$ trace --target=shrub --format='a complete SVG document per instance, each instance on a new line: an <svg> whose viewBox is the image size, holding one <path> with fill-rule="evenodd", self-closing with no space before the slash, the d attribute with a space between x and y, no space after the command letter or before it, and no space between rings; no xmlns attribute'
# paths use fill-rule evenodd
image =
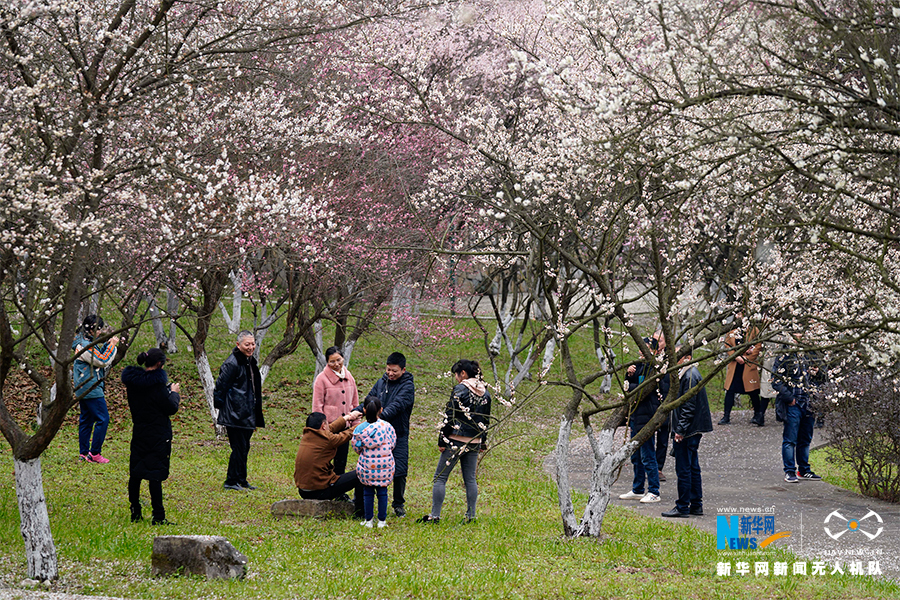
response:
<svg viewBox="0 0 900 600"><path fill-rule="evenodd" d="M900 381L895 378L883 378L876 371L869 369L851 374L839 381L827 400L819 404L817 409L824 414L833 433L834 444L829 448L829 461L849 463L856 472L860 491L866 495L893 502L900 502L900 413L897 409L900 404Z"/></svg>

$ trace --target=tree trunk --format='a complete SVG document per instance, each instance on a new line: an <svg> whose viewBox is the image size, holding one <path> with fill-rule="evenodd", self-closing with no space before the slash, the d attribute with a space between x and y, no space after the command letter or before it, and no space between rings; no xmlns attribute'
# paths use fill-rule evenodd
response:
<svg viewBox="0 0 900 600"><path fill-rule="evenodd" d="M356 341L355 339L350 339L345 342L342 349L344 356L345 365L349 365L352 354Z"/></svg>
<svg viewBox="0 0 900 600"><path fill-rule="evenodd" d="M264 298L261 304L261 313L258 317L254 314L254 332L255 346L254 355L258 362L262 362L260 356L262 344L268 332L270 326L274 319L270 320L268 317L268 303Z"/></svg>
<svg viewBox="0 0 900 600"><path fill-rule="evenodd" d="M235 273L235 271L229 271L229 278L233 284L232 307L232 311L230 316L223 302L219 301L218 306L221 311L229 332L234 335L238 333L240 329L242 305L243 296L242 291L242 280L239 273Z"/></svg>
<svg viewBox="0 0 900 600"><path fill-rule="evenodd" d="M276 305L271 315L268 314L268 302L264 299L262 303L260 319L254 319L254 335L256 344L255 355L260 366L261 380L261 385L264 385L267 376L271 369L272 364L260 360L260 355L263 342L272 324L279 318L278 313L278 305Z"/></svg>
<svg viewBox="0 0 900 600"><path fill-rule="evenodd" d="M556 343L554 339L550 338L545 346L541 370L544 373L548 371L552 365L555 357Z"/></svg>
<svg viewBox="0 0 900 600"><path fill-rule="evenodd" d="M214 405L214 399L215 379L212 374L211 367L205 350L202 350L196 360L196 365L205 396L217 437L221 437L225 435L224 427L217 425L217 420L218 411Z"/></svg>
<svg viewBox="0 0 900 600"><path fill-rule="evenodd" d="M611 487L618 477L623 466L632 452L639 446L631 440L623 446L615 448L615 427L609 428L605 426L595 438L592 428L588 422L585 427L588 440L591 446L594 466L592 472L589 498L579 526L574 532L574 536L592 537L596 538L601 535L603 520L609 504L611 493Z"/></svg>
<svg viewBox="0 0 900 600"><path fill-rule="evenodd" d="M324 336L323 325L321 319L317 319L313 325L314 337L316 346L312 349L316 362L316 367L313 380L322 372L326 365L324 354Z"/></svg>
<svg viewBox="0 0 900 600"><path fill-rule="evenodd" d="M168 354L173 354L177 352L176 337L177 328L174 317L179 305L178 296L169 288L167 288L167 296L166 311L170 320L169 331L167 335L162 322L162 316L154 296L148 296L149 307L148 311L151 317L151 323L157 347L164 348Z"/></svg>
<svg viewBox="0 0 900 600"><path fill-rule="evenodd" d="M513 317L505 307L500 312L500 317L497 324L497 329L494 337L488 346L488 350L492 355L496 356L500 354L507 329L513 322Z"/></svg>
<svg viewBox="0 0 900 600"><path fill-rule="evenodd" d="M618 477L622 467L639 444L634 441L629 441L623 446L615 447L615 427L606 425L596 437L591 426L586 423L586 434L591 447L593 467L592 471L589 498L580 520L576 519L572 498L572 489L569 477L569 454L572 426L575 415L567 415L561 420L556 448L556 473L558 500L563 523L564 534L567 538L582 537L599 537L602 531L603 520L609 504L611 487Z"/></svg>
<svg viewBox="0 0 900 600"><path fill-rule="evenodd" d="M569 450L572 426L574 415L565 414L561 420L555 452L556 460L556 477L558 500L563 525L564 535L570 538L575 536L579 525L575 515L572 499L572 490L569 478Z"/></svg>
<svg viewBox="0 0 900 600"><path fill-rule="evenodd" d="M177 353L176 336L177 328L175 320L175 316L179 308L179 300L178 296L171 288L167 288L167 310L170 320L170 328L167 340L167 347L166 349L168 354L173 354Z"/></svg>
<svg viewBox="0 0 900 600"><path fill-rule="evenodd" d="M28 574L30 578L44 581L58 579L58 564L56 551L54 546L43 488L40 457L25 461L14 459L16 488L21 525L21 532L24 540Z"/></svg>
<svg viewBox="0 0 900 600"><path fill-rule="evenodd" d="M155 299L151 296L149 299L149 307L148 311L151 318L151 323L157 347L162 348L168 346L168 337L163 326L160 312Z"/></svg>

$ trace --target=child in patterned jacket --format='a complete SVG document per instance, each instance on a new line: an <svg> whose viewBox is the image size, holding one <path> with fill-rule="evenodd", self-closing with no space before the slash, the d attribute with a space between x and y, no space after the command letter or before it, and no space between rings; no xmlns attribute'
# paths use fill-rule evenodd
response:
<svg viewBox="0 0 900 600"><path fill-rule="evenodd" d="M387 486L392 482L395 470L395 465L392 452L397 440L394 428L387 422L379 419L383 407L378 399L373 398L368 400L365 407L366 421L356 427L352 436L352 447L360 456L356 466L356 471L363 488L364 509L365 519L361 524L372 529L374 513L374 496L378 495L378 528L386 527L387 497Z"/></svg>

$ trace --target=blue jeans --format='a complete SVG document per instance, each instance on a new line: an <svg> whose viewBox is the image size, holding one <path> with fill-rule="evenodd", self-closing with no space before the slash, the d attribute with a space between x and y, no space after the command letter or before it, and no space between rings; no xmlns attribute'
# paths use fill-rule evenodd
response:
<svg viewBox="0 0 900 600"><path fill-rule="evenodd" d="M793 473L799 469L800 475L811 472L809 461L809 450L812 439L815 422L815 415L795 404L786 407L786 415L783 432L782 455L785 473ZM795 454L796 456L796 468L795 465Z"/></svg>
<svg viewBox="0 0 900 600"><path fill-rule="evenodd" d="M440 456L433 482L431 517L440 518L442 507L444 501L447 481L452 470L458 461L461 465L462 474L465 487L467 504L466 516L470 519L475 518L478 489L476 479L476 472L480 441L468 444L451 440Z"/></svg>
<svg viewBox="0 0 900 600"><path fill-rule="evenodd" d="M96 455L101 454L102 448L107 432L110 418L105 398L101 396L97 398L85 398L79 401L80 408L79 429L79 448L80 454L85 455L89 452ZM93 431L93 440L91 438Z"/></svg>
<svg viewBox="0 0 900 600"><path fill-rule="evenodd" d="M364 518L368 521L372 520L374 516L374 499L377 494L378 500L378 521L385 521L387 514L387 499L388 501L387 487L363 486L364 512Z"/></svg>
<svg viewBox="0 0 900 600"><path fill-rule="evenodd" d="M673 442L673 447L677 480L678 497L676 501L676 509L680 512L685 513L694 510L702 509L702 488L701 473L698 458L698 449L702 435L698 434L684 439L680 442Z"/></svg>
<svg viewBox="0 0 900 600"><path fill-rule="evenodd" d="M665 462L668 449L668 442L671 432L671 414L670 414L655 434L655 448L658 470L662 472Z"/></svg>
<svg viewBox="0 0 900 600"><path fill-rule="evenodd" d="M659 474L653 435L642 446L632 454L631 459L634 470L634 477L632 491L637 494L642 494L644 490L644 483L646 478L647 484L647 491L652 494L659 495ZM632 423L631 426L631 436L633 437L645 425Z"/></svg>

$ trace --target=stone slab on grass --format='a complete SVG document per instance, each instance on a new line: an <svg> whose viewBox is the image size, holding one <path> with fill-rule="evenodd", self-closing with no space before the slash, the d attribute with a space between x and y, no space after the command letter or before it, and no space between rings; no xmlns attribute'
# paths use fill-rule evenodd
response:
<svg viewBox="0 0 900 600"><path fill-rule="evenodd" d="M205 576L209 579L223 579L244 578L248 558L236 550L226 538L219 536L204 536L175 535L154 537L152 556L152 576L189 574Z"/></svg>
<svg viewBox="0 0 900 600"><path fill-rule="evenodd" d="M272 506L272 514L274 518L293 517L310 517L327 518L352 516L354 512L354 505L349 502L338 500L322 500L288 499L276 502Z"/></svg>

